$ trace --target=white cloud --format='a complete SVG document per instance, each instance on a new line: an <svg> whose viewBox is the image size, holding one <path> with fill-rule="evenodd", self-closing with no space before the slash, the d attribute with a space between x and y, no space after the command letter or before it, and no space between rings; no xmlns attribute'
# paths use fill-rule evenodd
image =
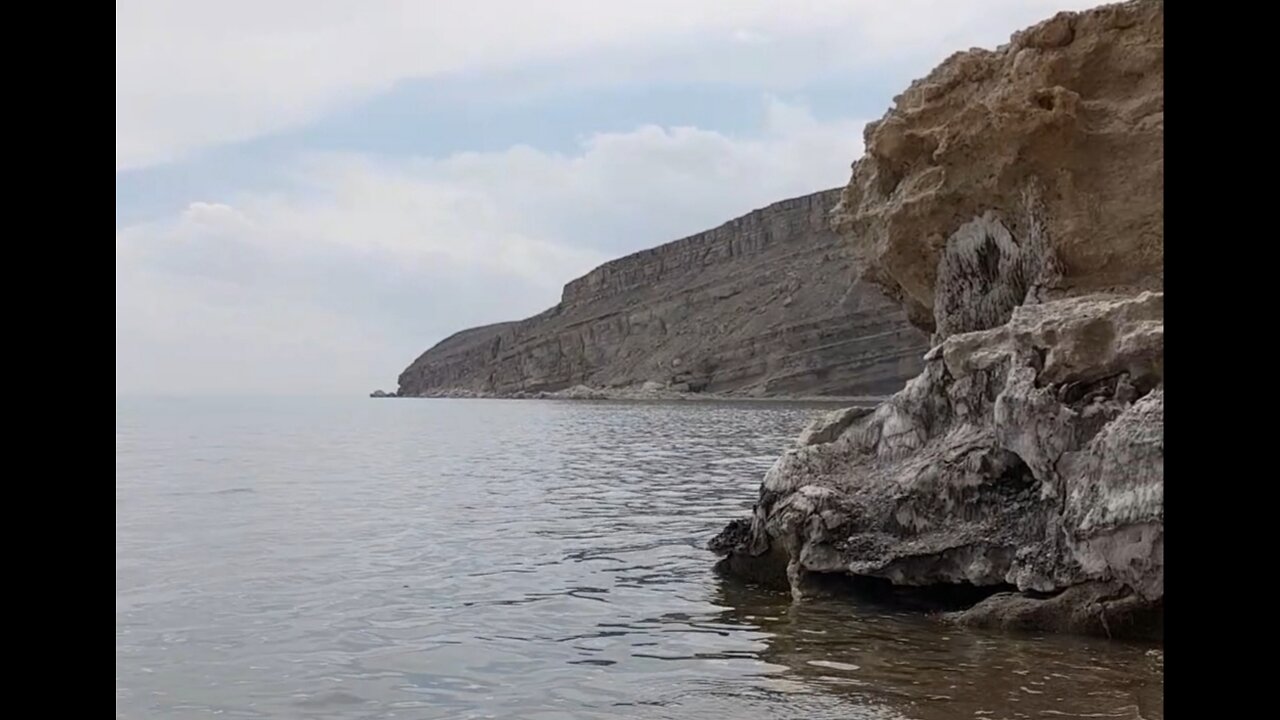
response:
<svg viewBox="0 0 1280 720"><path fill-rule="evenodd" d="M208 146L239 141L293 127L392 87L397 81L453 73L474 73L573 58L600 82L619 82L646 73L679 79L694 71L704 80L749 81L766 72L814 74L859 64L868 67L906 55L940 59L953 49L1001 41L1008 33L1055 10L1096 4L1079 0L757 0L648 0L639 3L616 0L367 0L358 3L334 0L275 0L265 3L243 0L120 0L116 6L116 170L172 161ZM808 52L766 55L746 62L731 53L714 53L690 63L688 51L720 38L765 53L785 39ZM645 71L631 67L636 56L646 57Z"/></svg>
<svg viewBox="0 0 1280 720"><path fill-rule="evenodd" d="M732 33L732 38L737 42L747 44L765 44L771 41L767 34L756 30L744 28L739 28Z"/></svg>
<svg viewBox="0 0 1280 720"><path fill-rule="evenodd" d="M552 154L521 146L497 153L465 153L442 159L392 159L330 154L301 157L293 168L300 183L287 192L204 199L167 220L124 228L117 233L117 392L353 392L392 385L398 371L431 343L466 326L527 316L555 304L562 284L610 258L708 228L772 201L840 184L847 178L849 161L860 153L860 122L818 123L802 109L769 100L764 134L740 139L697 128L642 127L632 132L591 135L574 154Z"/></svg>

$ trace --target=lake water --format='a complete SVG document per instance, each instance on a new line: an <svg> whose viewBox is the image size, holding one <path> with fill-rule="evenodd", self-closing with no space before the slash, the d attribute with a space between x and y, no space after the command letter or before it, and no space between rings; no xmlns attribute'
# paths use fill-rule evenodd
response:
<svg viewBox="0 0 1280 720"><path fill-rule="evenodd" d="M1163 717L1163 673L1146 646L1062 637L1013 636L943 627L925 618L846 600L791 605L789 597L717 577L704 543L728 521L749 511L764 471L820 407L772 404L627 404L553 401L353 400L116 400L116 705L118 718L499 718L882 719Z"/></svg>

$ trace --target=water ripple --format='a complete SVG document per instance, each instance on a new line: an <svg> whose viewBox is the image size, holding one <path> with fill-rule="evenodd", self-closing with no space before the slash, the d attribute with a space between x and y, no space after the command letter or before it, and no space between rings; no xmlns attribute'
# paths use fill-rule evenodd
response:
<svg viewBox="0 0 1280 720"><path fill-rule="evenodd" d="M209 718L772 718L1135 717L1162 718L1162 670L1141 647L1074 639L1000 636L939 627L922 618L838 601L792 606L787 596L723 581L710 571L714 559L701 546L726 520L749 512L765 470L819 407L735 404L635 404L514 401L222 401L119 401L117 408L117 718Z"/></svg>

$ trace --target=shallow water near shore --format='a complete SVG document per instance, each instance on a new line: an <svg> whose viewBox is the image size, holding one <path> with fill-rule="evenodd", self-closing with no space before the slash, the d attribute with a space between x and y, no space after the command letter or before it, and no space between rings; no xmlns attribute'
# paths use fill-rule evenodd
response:
<svg viewBox="0 0 1280 720"><path fill-rule="evenodd" d="M118 718L716 718L855 718L1163 718L1163 673L1149 645L1049 636L1015 636L943 626L926 617L849 599L791 605L789 596L718 577L704 545L727 521L748 514L764 471L811 418L831 405L764 403L638 403L507 400L258 399L117 399L116 445L116 709Z"/></svg>

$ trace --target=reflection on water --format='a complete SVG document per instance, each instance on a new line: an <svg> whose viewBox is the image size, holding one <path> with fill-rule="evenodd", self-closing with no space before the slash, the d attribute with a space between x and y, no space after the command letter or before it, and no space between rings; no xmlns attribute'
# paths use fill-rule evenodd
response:
<svg viewBox="0 0 1280 720"><path fill-rule="evenodd" d="M769 634L759 658L787 670L777 676L812 688L819 687L856 705L892 708L906 717L928 720L964 717L1086 717L1159 718L1163 716L1163 684L1159 661L1148 653L1151 646L1109 643L1093 639L1010 635L943 626L926 617L846 599L792 605L785 593L765 592L727 581L719 587L714 601L728 608L722 615L724 623L755 627Z"/></svg>
<svg viewBox="0 0 1280 720"><path fill-rule="evenodd" d="M724 522L749 510L764 470L819 407L767 405L561 403L526 401L361 401L119 401L117 405L117 717L130 718L871 718L1162 717L1162 672L1144 647L1056 637L1014 637L965 631L850 599L791 606L788 596L720 579L703 544Z"/></svg>

